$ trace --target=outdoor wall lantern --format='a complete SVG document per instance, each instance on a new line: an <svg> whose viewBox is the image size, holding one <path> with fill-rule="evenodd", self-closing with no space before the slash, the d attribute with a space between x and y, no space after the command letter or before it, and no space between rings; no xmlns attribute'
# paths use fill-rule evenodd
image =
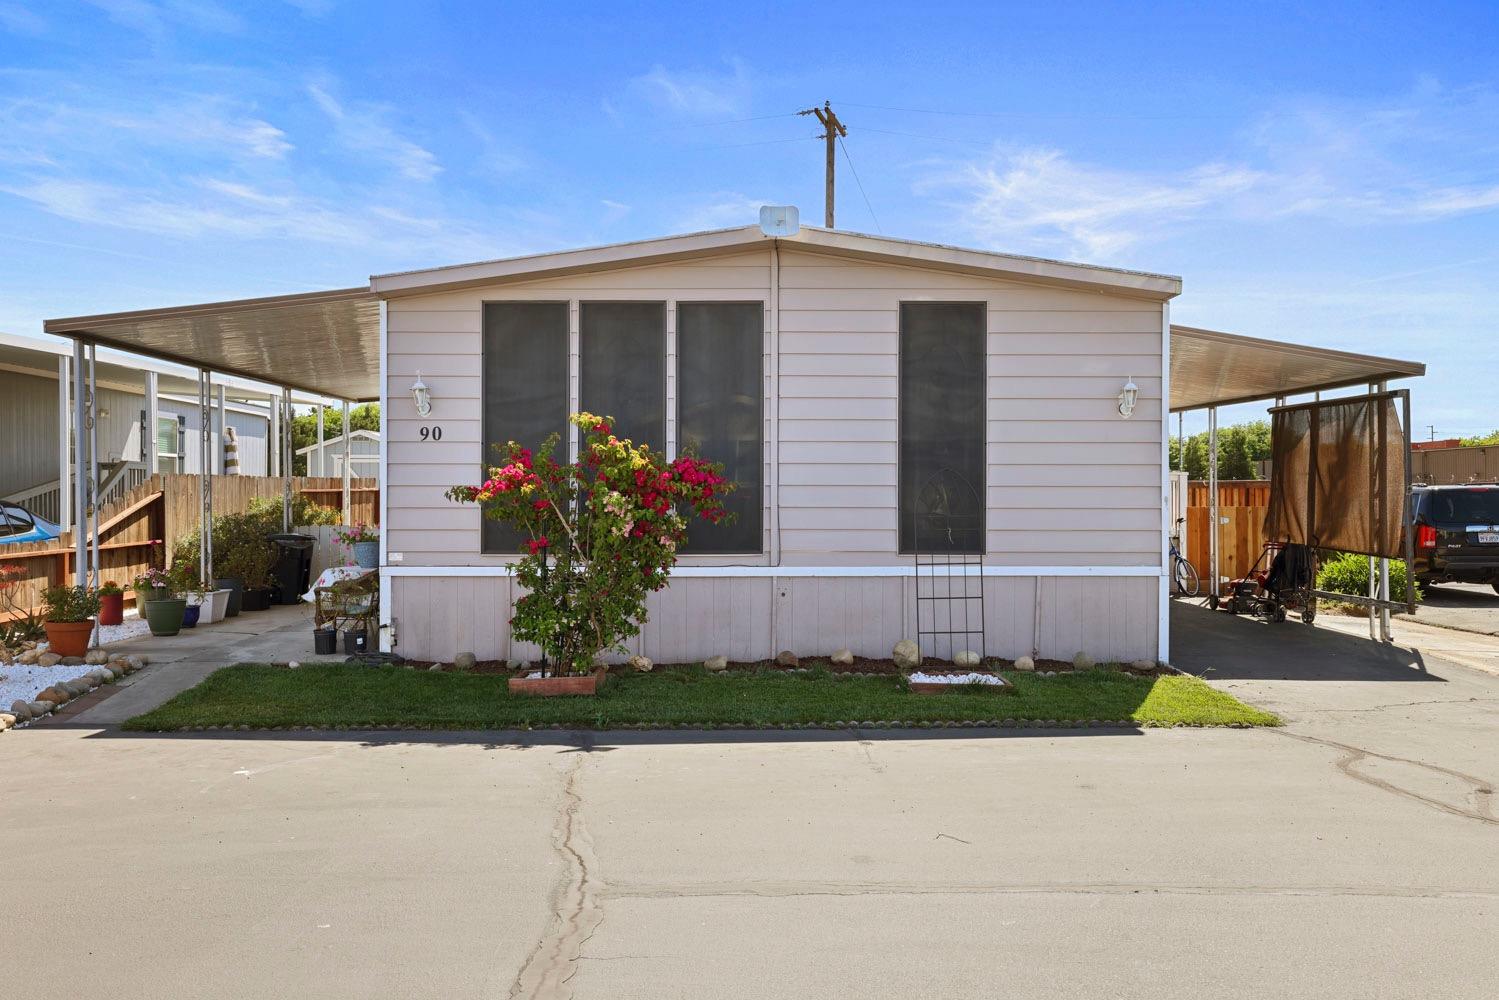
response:
<svg viewBox="0 0 1499 1000"><path fill-rule="evenodd" d="M431 398L429 389L422 379L420 370L418 370L416 380L410 388L418 415L424 417L430 416L431 411Z"/></svg>
<svg viewBox="0 0 1499 1000"><path fill-rule="evenodd" d="M1131 416L1136 404L1138 396L1138 388L1133 382L1131 376L1125 383L1118 396L1118 410L1122 418L1127 419Z"/></svg>

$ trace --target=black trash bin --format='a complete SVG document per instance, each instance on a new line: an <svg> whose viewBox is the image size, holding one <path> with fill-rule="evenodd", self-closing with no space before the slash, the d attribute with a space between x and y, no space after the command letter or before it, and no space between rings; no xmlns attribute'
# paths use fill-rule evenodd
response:
<svg viewBox="0 0 1499 1000"><path fill-rule="evenodd" d="M278 548L278 557L273 570L272 602L287 605L298 603L310 584L310 573L313 549L316 540L313 536L297 533L281 533L267 536Z"/></svg>

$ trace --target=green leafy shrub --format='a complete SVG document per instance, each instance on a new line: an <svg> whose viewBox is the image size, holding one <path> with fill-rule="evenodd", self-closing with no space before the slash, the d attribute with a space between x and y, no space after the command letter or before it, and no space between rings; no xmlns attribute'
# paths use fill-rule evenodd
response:
<svg viewBox="0 0 1499 1000"><path fill-rule="evenodd" d="M221 514L213 518L214 572L217 578L239 578L247 589L271 585L271 575L278 556L276 546L266 537L282 531L283 500L279 497L251 498L246 512ZM292 505L292 525L297 526L337 525L342 521L336 508L317 503L300 494L295 494ZM195 531L178 539L173 551L173 567L184 566L196 568L198 564L199 533Z"/></svg>
<svg viewBox="0 0 1499 1000"><path fill-rule="evenodd" d="M84 622L96 616L100 609L100 602L96 591L86 587L57 585L46 589L43 598L43 619L50 623L69 623Z"/></svg>
<svg viewBox="0 0 1499 1000"><path fill-rule="evenodd" d="M1366 555L1344 552L1324 559L1317 574L1317 588L1324 591L1360 596L1367 596L1369 592L1369 560ZM1401 599L1406 591L1406 563L1402 560L1391 560L1389 566L1390 590L1392 599ZM1423 597L1418 583L1416 590L1417 601Z"/></svg>

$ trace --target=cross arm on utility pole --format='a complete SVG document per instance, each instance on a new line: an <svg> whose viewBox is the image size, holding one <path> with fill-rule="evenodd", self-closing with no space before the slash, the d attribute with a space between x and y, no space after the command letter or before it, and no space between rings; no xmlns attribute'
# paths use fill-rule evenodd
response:
<svg viewBox="0 0 1499 1000"><path fill-rule="evenodd" d="M823 138L826 144L825 191L825 226L830 229L834 228L835 184L835 149L838 138L847 136L847 130L830 106L830 102L826 102L822 108L812 108L797 112L801 115L814 115L824 128Z"/></svg>

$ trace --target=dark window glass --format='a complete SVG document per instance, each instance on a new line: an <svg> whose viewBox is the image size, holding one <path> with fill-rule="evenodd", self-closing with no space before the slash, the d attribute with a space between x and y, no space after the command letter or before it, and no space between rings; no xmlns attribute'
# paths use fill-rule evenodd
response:
<svg viewBox="0 0 1499 1000"><path fill-rule="evenodd" d="M498 302L483 305L483 407L484 475L502 456L502 447L511 439L534 451L552 433L563 434L555 455L565 462L568 396L568 303L540 302ZM501 523L483 520L482 551L504 553L520 551L522 539L520 533Z"/></svg>
<svg viewBox="0 0 1499 1000"><path fill-rule="evenodd" d="M665 304L660 302L586 302L581 305L580 326L580 409L599 416L612 416L615 435L655 449L665 448Z"/></svg>
<svg viewBox="0 0 1499 1000"><path fill-rule="evenodd" d="M983 552L985 500L985 444L986 315L982 303L902 303L900 310L899 408L899 526L901 552Z"/></svg>
<svg viewBox="0 0 1499 1000"><path fill-rule="evenodd" d="M732 523L712 524L691 516L685 550L694 553L759 553L762 549L762 422L764 326L762 303L683 303L677 305L677 364L678 448L723 465L725 476L739 486L724 504L736 517Z"/></svg>

